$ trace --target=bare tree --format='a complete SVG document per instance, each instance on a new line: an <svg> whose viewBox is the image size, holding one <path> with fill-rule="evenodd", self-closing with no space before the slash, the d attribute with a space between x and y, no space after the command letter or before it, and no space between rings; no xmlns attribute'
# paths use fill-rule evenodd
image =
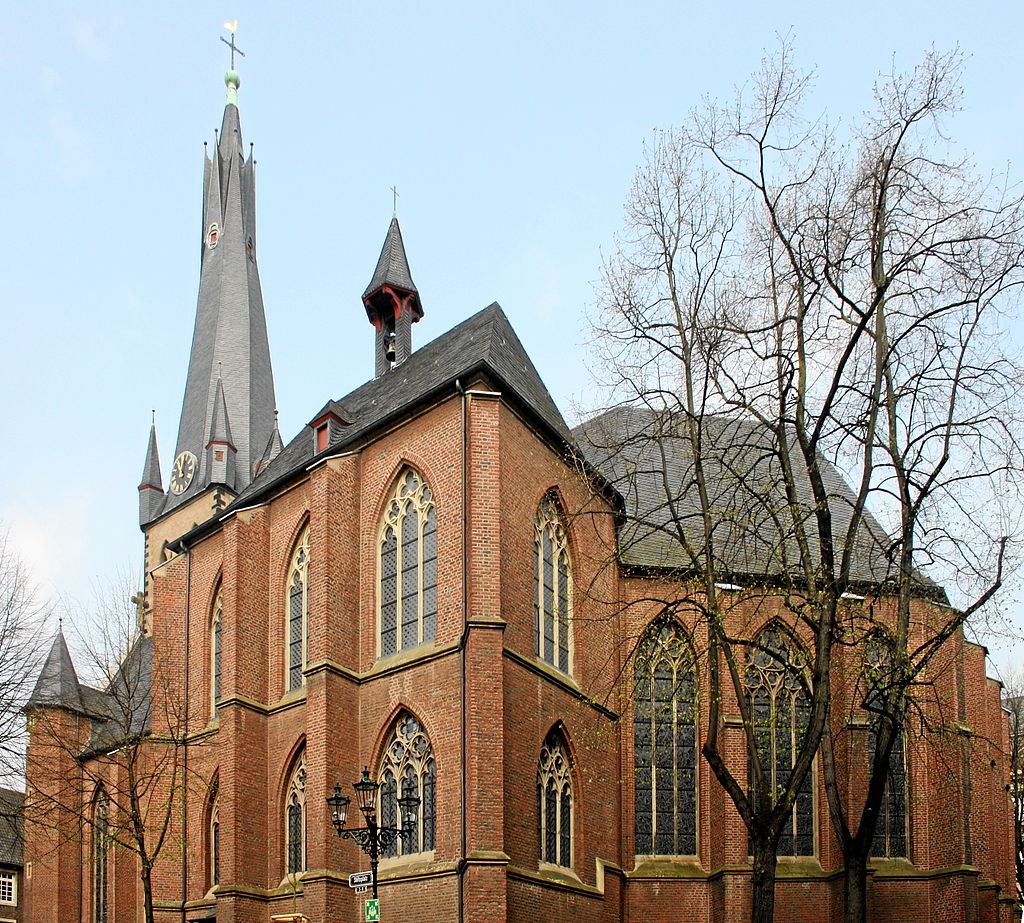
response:
<svg viewBox="0 0 1024 923"><path fill-rule="evenodd" d="M1017 669L1004 678L1004 696L1003 703L1009 714L1010 733L1009 744L1010 779L1009 786L1013 803L1016 870L1017 886L1024 895L1024 670Z"/></svg>
<svg viewBox="0 0 1024 923"><path fill-rule="evenodd" d="M23 707L31 690L42 640L42 629L47 610L37 602L25 567L10 547L7 532L0 530L0 783L8 785L18 784L22 778L25 740Z"/></svg>
<svg viewBox="0 0 1024 923"><path fill-rule="evenodd" d="M174 835L176 821L181 815L186 779L185 691L169 669L154 658L152 640L142 631L142 594L132 596L123 585L99 601L84 639L88 676L99 688L79 683L69 660L63 666L62 686L34 694L30 709L31 730L28 769L30 796L26 819L40 830L45 830L55 850L65 841L81 836L80 849L87 850L100 883L93 896L105 911L96 918L105 918L107 853L114 847L134 854L139 866L145 923L154 923L153 869ZM48 664L59 656L63 636L57 639Z"/></svg>
<svg viewBox="0 0 1024 923"><path fill-rule="evenodd" d="M912 74L879 79L873 113L843 139L823 120L803 116L808 79L795 71L786 43L731 105L705 104L678 130L658 134L639 169L627 207L627 229L604 268L598 340L611 386L625 405L584 425L584 450L627 496L622 557L683 579L687 590L661 600L665 610L695 609L707 625L710 723L702 752L747 826L753 859L753 921L772 920L778 842L788 830L820 747L830 811L846 859L846 919L864 921L866 867L894 750L906 723L911 692L932 667L940 647L989 601L1001 584L1012 515L1000 516L1001 500L1014 500L1022 468L1018 424L1021 373L1000 348L999 334L1024 276L1024 213L1018 193L975 179L965 162L954 158L939 124L959 100L960 55L932 53ZM869 785L851 820L835 769L831 678L836 644L860 650L884 628L889 654L875 663L866 704L872 714ZM769 668L802 691L792 722L792 765L778 775L775 719L757 708L756 673ZM767 643L731 590L740 586L776 597L798 644ZM739 716L745 743L743 760L730 762L720 742L726 712ZM955 584L957 607L925 572Z"/></svg>

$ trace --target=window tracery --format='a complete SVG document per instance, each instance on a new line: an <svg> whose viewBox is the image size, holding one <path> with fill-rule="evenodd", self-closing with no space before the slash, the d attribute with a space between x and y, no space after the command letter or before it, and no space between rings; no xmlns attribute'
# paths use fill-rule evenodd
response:
<svg viewBox="0 0 1024 923"><path fill-rule="evenodd" d="M219 796L218 785L215 781L212 791L208 830L208 868L209 886L213 887L219 884L220 838L219 811Z"/></svg>
<svg viewBox="0 0 1024 923"><path fill-rule="evenodd" d="M109 818L109 796L102 788L95 798L93 821L93 917L94 923L108 923L108 868L110 837Z"/></svg>
<svg viewBox="0 0 1024 923"><path fill-rule="evenodd" d="M436 629L437 591L436 561L437 557L436 512L430 488L416 471L407 467L400 475L385 509L378 546L379 579L380 655L384 657L419 645L434 642Z"/></svg>
<svg viewBox="0 0 1024 923"><path fill-rule="evenodd" d="M557 502L551 493L541 501L535 523L535 592L534 599L538 657L566 673L570 671L571 631L571 571L566 533Z"/></svg>
<svg viewBox="0 0 1024 923"><path fill-rule="evenodd" d="M302 532L296 544L288 571L286 619L287 657L287 690L291 691L302 687L305 683L304 670L307 665L309 626L309 561L310 551L308 525Z"/></svg>
<svg viewBox="0 0 1024 923"><path fill-rule="evenodd" d="M572 785L568 755L563 742L557 732L552 732L542 747L539 761L537 781L538 805L538 829L541 861L568 868L572 868L572 845L573 811Z"/></svg>
<svg viewBox="0 0 1024 923"><path fill-rule="evenodd" d="M774 790L787 784L802 740L807 731L810 715L810 703L800 679L800 663L795 646L780 628L773 626L762 631L748 658L746 677L747 694L752 714L757 752L769 786ZM814 815L813 774L812 770L806 776L798 792L790 821L784 826L778 842L778 856L808 856L814 853ZM752 796L757 797L755 777L750 772Z"/></svg>
<svg viewBox="0 0 1024 923"><path fill-rule="evenodd" d="M697 850L697 751L695 662L691 647L683 629L673 622L665 622L659 627L652 627L638 645L635 670L634 759L635 783L635 852L641 855L695 855Z"/></svg>
<svg viewBox="0 0 1024 923"><path fill-rule="evenodd" d="M417 719L407 712L398 718L382 759L378 780L380 784L380 813L382 826L396 827L401 825L397 802L400 797L410 793L420 798L412 839L398 838L385 852L386 857L432 851L435 845L436 793L436 766L430 740Z"/></svg>
<svg viewBox="0 0 1024 923"><path fill-rule="evenodd" d="M907 857L907 791L906 743L904 733L899 733L892 746L885 787L877 819L871 854L876 857ZM869 769L873 763L886 707L884 700L886 689L891 680L893 668L893 656L889 644L879 638L865 644L865 678L867 689L865 701L869 725L867 740Z"/></svg>
<svg viewBox="0 0 1024 923"><path fill-rule="evenodd" d="M286 795L285 811L286 870L288 874L295 874L305 870L305 791L306 779L305 756L303 751L291 776Z"/></svg>
<svg viewBox="0 0 1024 923"><path fill-rule="evenodd" d="M218 714L216 703L221 697L222 663L222 594L218 589L213 606L211 625L211 717L216 718Z"/></svg>

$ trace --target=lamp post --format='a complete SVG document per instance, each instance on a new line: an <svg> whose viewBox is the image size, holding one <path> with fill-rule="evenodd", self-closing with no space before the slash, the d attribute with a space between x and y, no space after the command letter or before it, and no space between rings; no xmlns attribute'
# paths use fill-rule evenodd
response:
<svg viewBox="0 0 1024 923"><path fill-rule="evenodd" d="M331 814L332 823L339 837L355 841L369 857L371 866L373 899L377 898L377 871L380 854L388 849L400 838L413 838L416 833L417 810L421 799L406 788L398 803L402 827L378 826L376 798L379 784L371 778L367 767L363 769L361 779L351 785L356 793L358 806L364 817L366 827L356 828L346 828L347 814L351 799L342 794L341 785L335 784L334 794L326 798Z"/></svg>

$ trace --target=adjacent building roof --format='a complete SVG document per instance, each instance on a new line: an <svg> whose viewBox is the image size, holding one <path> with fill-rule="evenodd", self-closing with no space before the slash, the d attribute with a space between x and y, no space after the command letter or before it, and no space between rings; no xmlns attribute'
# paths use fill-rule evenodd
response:
<svg viewBox="0 0 1024 923"><path fill-rule="evenodd" d="M0 866L14 866L21 867L23 863L23 808L24 796L23 792L0 788Z"/></svg>

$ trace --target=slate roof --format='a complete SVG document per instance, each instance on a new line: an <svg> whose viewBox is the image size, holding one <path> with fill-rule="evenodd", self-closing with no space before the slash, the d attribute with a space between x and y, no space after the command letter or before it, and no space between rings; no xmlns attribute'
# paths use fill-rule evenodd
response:
<svg viewBox="0 0 1024 923"><path fill-rule="evenodd" d="M138 739L150 730L152 690L152 639L148 636L139 635L121 662L114 676L103 691L89 690L95 697L95 704L107 718L93 719L90 738L85 749L86 753L105 752L130 740Z"/></svg>
<svg viewBox="0 0 1024 923"><path fill-rule="evenodd" d="M327 450L316 455L309 428L305 427L230 505L226 513L250 504L256 496L262 494L306 467L317 458L336 454L355 444L388 421L409 412L424 401L453 387L456 379L462 379L463 386L471 372L484 371L494 379L497 387L505 387L511 400L524 406L556 439L568 444L572 442L569 429L500 306L494 303L414 352L407 360L381 376L369 381L338 401L328 402L324 410L339 406L338 414L349 423Z"/></svg>
<svg viewBox="0 0 1024 923"><path fill-rule="evenodd" d="M162 483L155 422L151 426L143 474L139 487L152 487L162 491Z"/></svg>
<svg viewBox="0 0 1024 923"><path fill-rule="evenodd" d="M372 279L363 294L364 299L382 286L387 285L413 293L418 293L412 278L397 217L393 217L386 236Z"/></svg>
<svg viewBox="0 0 1024 923"><path fill-rule="evenodd" d="M623 406L607 410L577 427L573 434L584 457L609 480L624 500L625 516L620 532L620 560L629 567L692 571L693 565L674 529L698 544L704 532L690 441L681 434L679 419L641 407ZM817 534L811 491L803 460L794 449L791 456L797 483L799 519L795 520L787 503L769 429L725 416L705 418L702 457L714 519L715 567L724 575L743 577L780 576L796 568L794 534L795 521L802 521L812 538ZM858 532L851 568L851 581L875 584L883 582L894 570L887 553L891 543L874 517L868 517ZM837 469L824 459L819 459L831 505L834 538L839 544L849 527L854 495Z"/></svg>
<svg viewBox="0 0 1024 923"><path fill-rule="evenodd" d="M24 793L4 788L0 788L0 865L21 867L23 863L23 812Z"/></svg>
<svg viewBox="0 0 1024 923"><path fill-rule="evenodd" d="M70 709L91 718L91 735L84 752L103 752L146 733L150 726L152 678L152 639L146 636L138 637L120 664L117 671L104 690L98 690L79 682L63 635L60 631L54 641L26 707L60 707Z"/></svg>
<svg viewBox="0 0 1024 923"><path fill-rule="evenodd" d="M81 712L85 711L80 691L80 686L63 633L58 631L44 662L32 693L26 707L62 707Z"/></svg>

